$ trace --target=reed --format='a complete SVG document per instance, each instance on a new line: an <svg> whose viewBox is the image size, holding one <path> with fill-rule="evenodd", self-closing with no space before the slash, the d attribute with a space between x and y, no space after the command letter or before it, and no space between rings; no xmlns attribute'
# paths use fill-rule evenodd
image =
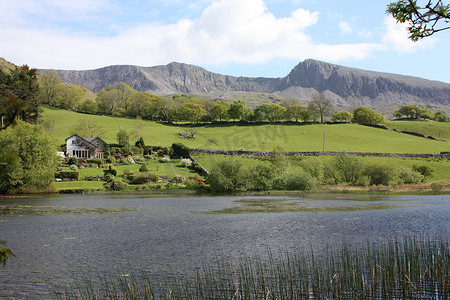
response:
<svg viewBox="0 0 450 300"><path fill-rule="evenodd" d="M296 250L275 255L269 250L264 255L256 254L233 261L218 259L212 264L204 265L195 272L185 274L183 277L169 276L162 280L158 280L142 268L125 273L121 270L116 271L114 275L99 275L99 280L84 279L63 291L52 286L52 293L55 299L242 299L448 299L450 295L449 287L450 253L448 240L444 239L433 240L428 237L406 237L392 239L383 243L368 242L363 246L352 246L344 244L333 247L323 254L315 255L313 251L304 251Z"/></svg>

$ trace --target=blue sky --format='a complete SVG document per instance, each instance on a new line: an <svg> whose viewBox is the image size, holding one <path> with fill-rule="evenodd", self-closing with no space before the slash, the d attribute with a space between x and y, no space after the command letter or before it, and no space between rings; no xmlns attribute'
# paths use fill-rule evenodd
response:
<svg viewBox="0 0 450 300"><path fill-rule="evenodd" d="M18 65L25 64L38 68L69 69L85 70L118 64L130 64L142 66L162 65L174 61L197 65L214 72L237 76L285 77L297 63L309 58L356 68L409 75L450 83L450 62L448 54L450 47L450 31L445 31L416 43L409 41L404 25L397 24L384 12L389 1L331 0L125 0L0 0L0 56Z"/></svg>

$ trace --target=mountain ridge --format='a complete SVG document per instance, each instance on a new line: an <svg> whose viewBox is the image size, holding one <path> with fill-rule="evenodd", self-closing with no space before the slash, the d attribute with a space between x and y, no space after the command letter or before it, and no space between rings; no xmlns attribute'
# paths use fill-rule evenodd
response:
<svg viewBox="0 0 450 300"><path fill-rule="evenodd" d="M115 65L93 70L78 71L72 70L56 70L65 82L82 85L96 92L110 84L117 82L126 82L137 91L146 92L162 96L177 94L207 94L218 98L230 92L243 92L266 93L303 100L311 100L313 93L322 92L336 104L345 107L358 105L375 106L384 105L388 103L411 103L446 106L450 106L450 84L411 76L352 68L309 59L297 64L285 77L274 78L258 77L239 77L210 72L201 67L183 63L173 62L166 65L147 67L128 65Z"/></svg>

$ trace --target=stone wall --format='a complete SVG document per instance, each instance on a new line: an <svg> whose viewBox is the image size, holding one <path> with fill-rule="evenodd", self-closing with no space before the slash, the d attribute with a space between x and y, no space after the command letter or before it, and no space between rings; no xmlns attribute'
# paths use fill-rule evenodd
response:
<svg viewBox="0 0 450 300"><path fill-rule="evenodd" d="M450 158L450 154L432 154L410 153L389 153L355 152L343 152L327 151L323 152L319 151L309 151L307 152L284 152L283 154L286 156L335 156L341 154L345 154L357 156L368 157L370 156L375 157L386 157L427 158ZM246 151L242 150L236 150L232 151L224 150L193 149L190 149L192 154L193 153L216 154L229 155L261 156L273 156L273 152Z"/></svg>

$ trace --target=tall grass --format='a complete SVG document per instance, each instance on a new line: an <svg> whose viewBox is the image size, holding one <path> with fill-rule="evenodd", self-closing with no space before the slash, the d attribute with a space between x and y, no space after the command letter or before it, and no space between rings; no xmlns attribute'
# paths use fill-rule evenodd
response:
<svg viewBox="0 0 450 300"><path fill-rule="evenodd" d="M112 275L102 275L95 281L85 278L64 291L53 288L54 298L61 299L216 299L448 299L450 295L449 284L450 254L448 241L443 239L436 241L425 238L409 238L395 239L379 244L369 242L362 247L344 245L336 246L323 255L315 255L313 251L296 251L275 255L269 251L264 255L254 255L249 258L242 258L235 261L218 259L211 265L205 265L197 271L182 277L167 277L163 280L157 280L142 268L128 272L118 271Z"/></svg>

